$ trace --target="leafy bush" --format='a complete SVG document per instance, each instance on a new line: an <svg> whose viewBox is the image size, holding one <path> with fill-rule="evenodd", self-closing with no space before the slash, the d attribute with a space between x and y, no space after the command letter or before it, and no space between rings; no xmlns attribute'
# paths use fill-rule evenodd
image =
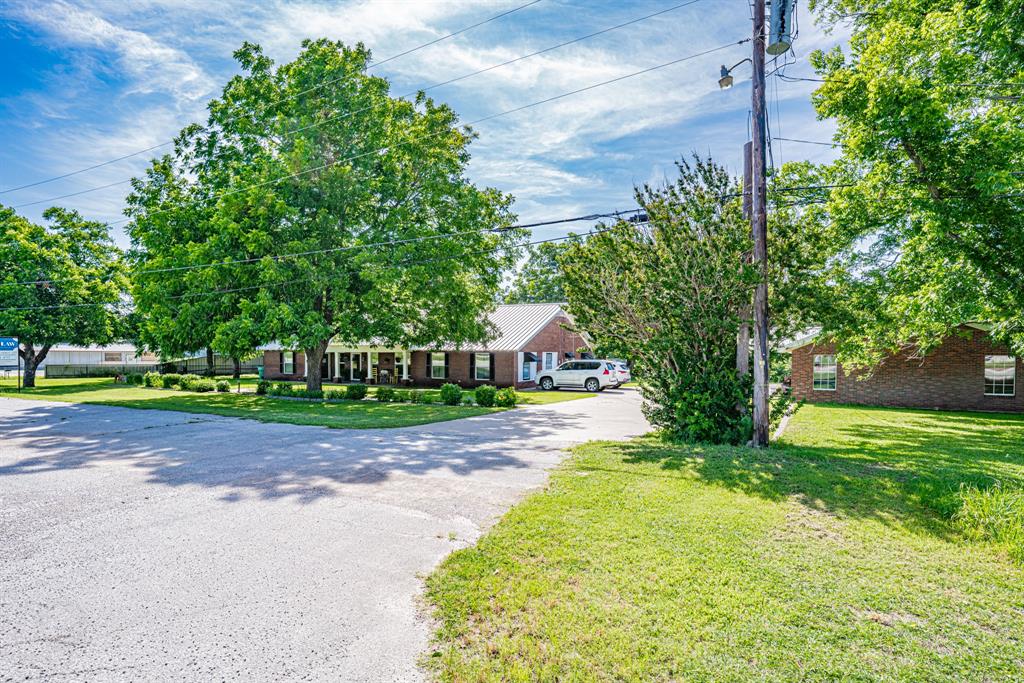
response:
<svg viewBox="0 0 1024 683"><path fill-rule="evenodd" d="M213 392L217 390L217 384L213 379L198 378L194 381L189 381L190 388L189 390L201 393Z"/></svg>
<svg viewBox="0 0 1024 683"><path fill-rule="evenodd" d="M991 487L983 488L973 485L962 485L958 495L960 506L953 516L953 524L972 540L987 540L1005 545L1011 556L1018 562L1024 564L1024 488L1016 487L1005 487L998 483Z"/></svg>
<svg viewBox="0 0 1024 683"><path fill-rule="evenodd" d="M391 402L395 401L395 389L388 387L379 387L376 393L377 400L381 402Z"/></svg>
<svg viewBox="0 0 1024 683"><path fill-rule="evenodd" d="M353 384L346 387L346 397L350 400L361 400L365 398L368 392L368 388L367 385L361 384Z"/></svg>
<svg viewBox="0 0 1024 683"><path fill-rule="evenodd" d="M344 386L338 389L328 390L324 392L326 400L330 401L339 400L343 400L347 398L347 393Z"/></svg>
<svg viewBox="0 0 1024 683"><path fill-rule="evenodd" d="M774 433L781 423L787 412L794 413L801 408L804 403L803 399L798 402L794 401L791 389L785 388L772 395L769 399L769 429L771 433Z"/></svg>
<svg viewBox="0 0 1024 683"><path fill-rule="evenodd" d="M394 396L393 401L398 402L407 403L412 401L412 396L415 392L409 390L399 389L395 389L394 392Z"/></svg>
<svg viewBox="0 0 1024 683"><path fill-rule="evenodd" d="M324 390L315 390L303 388L292 388L290 395L297 398L314 399L324 399Z"/></svg>
<svg viewBox="0 0 1024 683"><path fill-rule="evenodd" d="M292 395L292 385L286 382L280 382L273 385L268 391L268 395L279 397L288 397Z"/></svg>
<svg viewBox="0 0 1024 683"><path fill-rule="evenodd" d="M216 391L222 393L226 393L230 391L231 386L229 381L223 379L216 382Z"/></svg>
<svg viewBox="0 0 1024 683"><path fill-rule="evenodd" d="M463 390L458 385L447 383L440 388L440 397L442 402L447 405L453 406L458 405L461 401Z"/></svg>
<svg viewBox="0 0 1024 683"><path fill-rule="evenodd" d="M518 397L513 387L507 387L496 391L494 404L499 407L506 407L508 408L515 407L518 401Z"/></svg>
<svg viewBox="0 0 1024 683"><path fill-rule="evenodd" d="M181 381L182 375L174 373L169 373L161 376L161 380L163 388L172 388L177 385L179 385Z"/></svg>
<svg viewBox="0 0 1024 683"><path fill-rule="evenodd" d="M272 387L272 383L267 380L258 380L256 387L256 394L261 396L267 394L269 389Z"/></svg>
<svg viewBox="0 0 1024 683"><path fill-rule="evenodd" d="M198 375L194 374L185 374L180 376L178 384L182 390L191 391L195 390L196 384L203 379Z"/></svg>
<svg viewBox="0 0 1024 683"><path fill-rule="evenodd" d="M484 407L493 407L495 404L495 400L497 392L496 387L489 385L484 385L476 388L475 392L475 396L477 404Z"/></svg>
<svg viewBox="0 0 1024 683"><path fill-rule="evenodd" d="M144 380L144 375L137 373L131 373L126 376L127 383L133 385L138 386L143 384Z"/></svg>
<svg viewBox="0 0 1024 683"><path fill-rule="evenodd" d="M155 372L147 372L144 376L143 380L146 387L158 387L162 386L162 377L159 373Z"/></svg>

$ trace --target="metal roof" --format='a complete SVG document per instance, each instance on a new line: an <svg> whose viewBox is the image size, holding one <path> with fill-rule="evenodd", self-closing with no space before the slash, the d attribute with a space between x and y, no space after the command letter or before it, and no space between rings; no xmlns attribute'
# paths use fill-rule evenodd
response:
<svg viewBox="0 0 1024 683"><path fill-rule="evenodd" d="M462 350L519 351L550 322L559 315L567 315L559 303L545 303L543 304L501 304L488 317L490 321L497 329L496 336L488 343L461 346Z"/></svg>

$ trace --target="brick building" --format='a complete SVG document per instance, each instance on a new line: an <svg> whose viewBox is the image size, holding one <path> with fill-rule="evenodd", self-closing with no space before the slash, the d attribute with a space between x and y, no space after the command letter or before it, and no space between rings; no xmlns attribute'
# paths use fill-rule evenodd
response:
<svg viewBox="0 0 1024 683"><path fill-rule="evenodd" d="M571 320L560 304L510 304L500 306L488 317L498 332L487 344L467 345L457 349L452 347L402 349L362 344L354 346L330 344L323 360L323 377L330 382L363 382L400 385L435 386L450 382L466 387L487 384L500 386L533 387L538 371L554 367L569 358L575 357L587 344L581 336L571 330ZM306 373L304 353L282 348L271 348L264 351L264 376L268 379L302 379Z"/></svg>
<svg viewBox="0 0 1024 683"><path fill-rule="evenodd" d="M904 353L886 357L873 371L847 372L835 360L834 345L808 341L798 342L786 349L792 356L792 386L794 397L812 402L826 402L939 409L1024 412L1024 395L1016 390L1016 380L1024 371L1021 359L991 339L984 325L968 324L962 326L923 358Z"/></svg>

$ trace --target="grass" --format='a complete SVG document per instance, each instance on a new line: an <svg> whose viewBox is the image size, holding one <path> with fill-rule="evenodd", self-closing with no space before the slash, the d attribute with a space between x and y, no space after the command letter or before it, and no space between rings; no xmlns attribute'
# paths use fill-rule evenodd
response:
<svg viewBox="0 0 1024 683"><path fill-rule="evenodd" d="M413 426L485 414L502 410L498 408L412 404L381 403L374 401L328 403L284 400L257 396L252 393L199 393L154 389L114 384L111 378L78 378L74 379L38 379L36 388L23 390L20 394L11 393L15 380L0 380L0 386L6 389L5 396L32 399L98 404L132 408L168 410L254 419L258 421L357 429Z"/></svg>
<svg viewBox="0 0 1024 683"><path fill-rule="evenodd" d="M427 580L427 596L439 625L427 666L441 680L708 680L725 681L856 680L1022 680L1024 673L1024 571L994 534L966 534L960 520L967 508L1005 520L999 504L970 506L970 491L1019 490L1024 482L1024 420L1022 416L806 406L792 420L783 441L765 453L730 447L682 446L650 437L624 443L584 444L552 477L549 487L515 506L476 546L453 553Z"/></svg>

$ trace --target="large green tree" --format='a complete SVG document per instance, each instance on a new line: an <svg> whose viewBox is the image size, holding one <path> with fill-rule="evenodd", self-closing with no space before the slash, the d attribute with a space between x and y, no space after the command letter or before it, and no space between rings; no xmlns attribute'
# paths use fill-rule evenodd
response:
<svg viewBox="0 0 1024 683"><path fill-rule="evenodd" d="M22 347L19 352L24 364L24 385L30 387L35 386L36 370L54 344L65 343L84 345L109 343L120 336L125 305L123 298L125 284L121 251L113 244L106 224L85 220L78 212L57 208L47 209L43 215L48 225L37 225L18 215L11 209L0 207L0 321L0 334L19 337Z"/></svg>
<svg viewBox="0 0 1024 683"><path fill-rule="evenodd" d="M227 83L220 98L210 103L208 123L183 130L174 156L159 162L136 185L130 204L135 261L140 271L221 261L221 266L192 268L135 278L138 301L164 305L153 313L152 328L171 328L170 338L191 339L190 320L213 319L212 330L199 335L226 351L273 339L303 349L308 359L308 388L321 387L320 362L330 340L425 346L478 341L492 333L485 314L497 297L503 271L515 263L517 230L502 230L514 223L508 195L475 186L465 177L473 131L459 127L455 112L421 94L412 101L391 98L388 81L365 73L371 54L363 47L308 40L296 60L276 67L257 45L246 44L235 54L244 72ZM193 315L181 316L185 305L196 308Z"/></svg>
<svg viewBox="0 0 1024 683"><path fill-rule="evenodd" d="M556 303L565 301L563 278L557 258L570 246L565 242L543 242L529 247L526 259L517 271L505 297L506 303Z"/></svg>
<svg viewBox="0 0 1024 683"><path fill-rule="evenodd" d="M850 186L835 188L828 196L831 221L846 228L845 274L836 280L838 307L822 319L827 334L838 340L840 353L852 362L871 363L888 351L909 347L925 353L963 321L984 320L996 323L996 334L1024 349L1024 39L1024 5L1008 0L818 0L811 5L823 23L852 22L854 32L848 49L812 54L812 62L825 81L813 95L819 115L836 121L842 152L839 168Z"/></svg>

